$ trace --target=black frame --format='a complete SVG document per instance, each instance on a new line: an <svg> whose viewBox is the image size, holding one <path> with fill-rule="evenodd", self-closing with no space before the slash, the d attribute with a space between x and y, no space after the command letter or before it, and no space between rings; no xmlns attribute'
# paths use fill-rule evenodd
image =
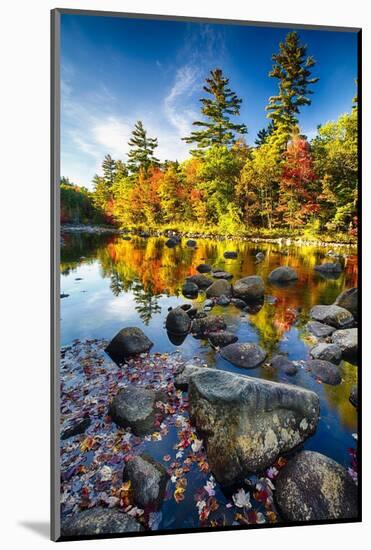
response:
<svg viewBox="0 0 371 550"><path fill-rule="evenodd" d="M51 185L51 297L51 444L51 481L50 532L51 538L54 542L119 538L227 531L234 531L298 526L325 525L362 522L362 358L360 353L358 359L358 438L357 442L358 464L358 517L354 519L343 519L296 522L244 526L206 527L148 531L124 534L94 535L67 537L60 534L60 467L59 460L60 438L60 364L59 360L60 350L60 297L60 200L59 191L60 169L60 18L63 14L157 20L239 25L262 27L303 29L336 32L357 32L357 58L358 106L359 110L358 123L358 190L359 196L357 209L358 217L358 287L360 291L358 301L360 325L358 335L358 347L362 350L362 228L361 215L362 193L362 34L362 28L303 24L262 22L239 20L151 14L128 13L92 10L56 8L51 11Z"/></svg>

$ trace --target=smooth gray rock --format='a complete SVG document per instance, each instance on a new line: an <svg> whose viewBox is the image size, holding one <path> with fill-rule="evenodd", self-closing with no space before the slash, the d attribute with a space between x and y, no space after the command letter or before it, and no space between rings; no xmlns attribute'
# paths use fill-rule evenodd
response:
<svg viewBox="0 0 371 550"><path fill-rule="evenodd" d="M338 330L333 333L331 338L333 343L340 347L345 358L352 361L357 358L358 348L358 328L351 328L349 329Z"/></svg>
<svg viewBox="0 0 371 550"><path fill-rule="evenodd" d="M275 498L281 515L286 520L299 522L357 518L358 512L357 487L344 467L333 460L317 452L309 451L301 451L282 469L276 481Z"/></svg>
<svg viewBox="0 0 371 550"><path fill-rule="evenodd" d="M210 265L208 264L201 264L196 267L196 268L199 273L206 273L211 272L212 269Z"/></svg>
<svg viewBox="0 0 371 550"><path fill-rule="evenodd" d="M221 356L236 366L240 368L252 369L257 367L266 359L266 352L256 344L246 343L234 343L222 348L221 352Z"/></svg>
<svg viewBox="0 0 371 550"><path fill-rule="evenodd" d="M157 392L140 387L130 386L120 390L113 399L109 408L109 413L115 423L122 427L130 427L135 435L143 435L154 431L154 425L156 410L156 403L162 396Z"/></svg>
<svg viewBox="0 0 371 550"><path fill-rule="evenodd" d="M272 464L280 454L290 451L315 432L319 416L319 398L315 393L296 386L272 382L250 377L238 375L216 369L208 369L190 376L189 385L189 400L191 421L201 433L204 440L210 467L216 478L221 484L230 484L242 479L250 472L258 472Z"/></svg>
<svg viewBox="0 0 371 550"><path fill-rule="evenodd" d="M283 372L288 375L293 375L297 373L297 368L292 361L289 360L286 356L282 355L274 355L276 356L272 357L271 362L272 367L277 369Z"/></svg>
<svg viewBox="0 0 371 550"><path fill-rule="evenodd" d="M128 357L149 351L149 349L153 346L153 342L144 334L142 330L136 327L126 327L118 332L108 345L105 351L115 362L122 362Z"/></svg>
<svg viewBox="0 0 371 550"><path fill-rule="evenodd" d="M335 364L339 364L341 360L342 355L342 351L340 347L335 344L324 343L320 343L314 347L310 350L310 354L313 359L318 359L328 361Z"/></svg>
<svg viewBox="0 0 371 550"><path fill-rule="evenodd" d="M316 321L312 321L308 323L307 327L310 332L315 336L319 338L323 338L329 336L336 330L335 327Z"/></svg>
<svg viewBox="0 0 371 550"><path fill-rule="evenodd" d="M186 281L183 285L182 288L182 292L185 297L193 298L197 297L199 291L199 287L194 283L190 281Z"/></svg>
<svg viewBox="0 0 371 550"><path fill-rule="evenodd" d="M96 535L121 534L144 531L144 528L134 518L124 513L117 509L99 508L95 507L75 514L71 517L66 518L62 523L61 530L62 536L69 537Z"/></svg>
<svg viewBox="0 0 371 550"><path fill-rule="evenodd" d="M224 252L224 257L227 259L234 259L238 257L238 253L235 251L228 251Z"/></svg>
<svg viewBox="0 0 371 550"><path fill-rule="evenodd" d="M186 246L193 248L191 247L196 247L197 243L195 240L191 239L189 239L188 241L187 239Z"/></svg>
<svg viewBox="0 0 371 550"><path fill-rule="evenodd" d="M233 276L231 273L224 271L216 271L212 272L212 277L215 279L222 279L229 280L233 278Z"/></svg>
<svg viewBox="0 0 371 550"><path fill-rule="evenodd" d="M221 296L217 298L216 303L217 305L222 306L228 306L230 303L230 298L224 295L221 295Z"/></svg>
<svg viewBox="0 0 371 550"><path fill-rule="evenodd" d="M213 282L206 290L206 295L208 298L215 297L219 297L223 295L230 297L232 294L232 288L230 283L224 279L220 279Z"/></svg>
<svg viewBox="0 0 371 550"><path fill-rule="evenodd" d="M317 265L313 268L317 271L327 273L339 273L343 271L343 268L340 263L336 262L331 262L329 263L325 263Z"/></svg>
<svg viewBox="0 0 371 550"><path fill-rule="evenodd" d="M245 308L247 304L244 300L237 298L232 298L231 300L231 304L233 304L236 308L240 309L244 309Z"/></svg>
<svg viewBox="0 0 371 550"><path fill-rule="evenodd" d="M165 243L165 245L169 248L173 248L180 243L179 242L176 238L170 237Z"/></svg>
<svg viewBox="0 0 371 550"><path fill-rule="evenodd" d="M226 328L226 324L222 316L210 316L209 317L205 317L197 319L197 318L193 321L192 326L192 334L198 337L207 337L209 333L227 329Z"/></svg>
<svg viewBox="0 0 371 550"><path fill-rule="evenodd" d="M331 385L337 385L341 383L341 375L339 370L337 366L329 362L329 361L314 359L306 361L306 366L311 373L312 377L319 380L324 383Z"/></svg>
<svg viewBox="0 0 371 550"><path fill-rule="evenodd" d="M241 279L237 280L233 286L233 293L234 297L241 299L245 301L250 301L263 300L265 288L264 283L262 278L258 276L249 276Z"/></svg>
<svg viewBox="0 0 371 550"><path fill-rule="evenodd" d="M349 288L351 289L344 290L335 300L334 304L344 308L350 312L356 320L358 317L358 288Z"/></svg>
<svg viewBox="0 0 371 550"><path fill-rule="evenodd" d="M177 389L181 389L183 391L188 391L189 380L192 375L196 373L201 372L208 367L204 367L197 365L188 364L179 369L174 379L174 384Z"/></svg>
<svg viewBox="0 0 371 550"><path fill-rule="evenodd" d="M217 332L210 332L208 336L210 344L214 347L224 347L230 344L234 343L238 341L238 337L232 333L227 331L221 331Z"/></svg>
<svg viewBox="0 0 371 550"><path fill-rule="evenodd" d="M263 261L265 258L265 256L263 252L258 252L255 257L257 258L255 259L259 262Z"/></svg>
<svg viewBox="0 0 371 550"><path fill-rule="evenodd" d="M191 324L191 320L189 316L186 311L184 311L180 306L171 310L168 314L166 320L166 329L170 332L174 334L185 334L190 331Z"/></svg>
<svg viewBox="0 0 371 550"><path fill-rule="evenodd" d="M298 276L295 270L288 266L280 266L275 269L269 274L268 279L270 283L279 285L283 285L288 284L297 280Z"/></svg>
<svg viewBox="0 0 371 550"><path fill-rule="evenodd" d="M310 313L311 318L319 322L321 322L339 329L346 328L350 326L354 323L354 319L351 313L347 310L339 306L335 305L318 305L311 308Z"/></svg>
<svg viewBox="0 0 371 550"><path fill-rule="evenodd" d="M169 476L165 468L159 463L149 456L144 454L133 457L125 466L123 473L123 480L126 481L130 480L133 493L134 501L140 508L144 509L149 506L154 510L158 509L162 503L165 495L166 486Z"/></svg>
<svg viewBox="0 0 371 550"><path fill-rule="evenodd" d="M197 285L199 289L205 289L209 287L213 282L213 280L203 274L198 274L187 277L186 279L187 283L188 281Z"/></svg>
<svg viewBox="0 0 371 550"><path fill-rule="evenodd" d="M91 421L88 415L84 416L84 417L70 421L68 424L63 427L61 434L61 440L69 439L68 438L85 432L90 425Z"/></svg>

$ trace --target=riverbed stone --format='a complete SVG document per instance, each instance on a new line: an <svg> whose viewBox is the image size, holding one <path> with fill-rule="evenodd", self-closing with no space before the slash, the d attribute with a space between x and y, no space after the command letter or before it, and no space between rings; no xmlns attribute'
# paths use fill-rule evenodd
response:
<svg viewBox="0 0 371 550"><path fill-rule="evenodd" d="M156 410L156 402L162 398L159 392L135 386L130 386L121 389L112 400L109 409L109 413L115 423L121 427L130 427L135 435L142 435L150 433L154 431L154 425Z"/></svg>
<svg viewBox="0 0 371 550"><path fill-rule="evenodd" d="M301 522L357 518L358 508L357 487L344 467L325 455L312 451L302 451L293 457L281 471L276 481L275 497L280 513L285 520Z"/></svg>
<svg viewBox="0 0 371 550"><path fill-rule="evenodd" d="M208 264L201 264L197 266L196 269L199 273L207 273L212 271L212 267Z"/></svg>
<svg viewBox="0 0 371 550"><path fill-rule="evenodd" d="M161 505L165 495L166 486L169 476L165 468L155 460L146 454L142 454L134 457L126 464L123 473L123 481L130 481L133 494L134 501L136 505L143 509L151 505L151 510L157 510Z"/></svg>
<svg viewBox="0 0 371 550"><path fill-rule="evenodd" d="M231 273L224 271L213 271L212 273L212 277L215 279L224 279L229 280L233 278L233 276Z"/></svg>
<svg viewBox="0 0 371 550"><path fill-rule="evenodd" d="M335 305L317 305L312 307L310 311L310 317L316 321L321 322L339 329L346 328L350 326L354 323L354 319L352 314L347 310L339 306Z"/></svg>
<svg viewBox="0 0 371 550"><path fill-rule="evenodd" d="M262 364L265 359L267 354L261 347L256 344L248 343L234 343L222 348L221 353L222 357L234 365L240 368L251 369L255 368Z"/></svg>
<svg viewBox="0 0 371 550"><path fill-rule="evenodd" d="M335 344L329 343L324 343L324 342L317 345L310 350L310 354L313 359L318 359L328 361L335 364L339 364L341 360L342 355L342 351L340 347Z"/></svg>
<svg viewBox="0 0 371 550"><path fill-rule="evenodd" d="M196 298L198 294L199 288L196 284L190 281L186 281L183 285L182 288L182 292L185 297L194 298Z"/></svg>
<svg viewBox="0 0 371 550"><path fill-rule="evenodd" d="M316 359L308 360L305 364L307 368L310 372L313 378L317 379L324 383L331 385L337 385L341 383L341 375L338 367L334 364L328 361Z"/></svg>
<svg viewBox="0 0 371 550"><path fill-rule="evenodd" d="M191 247L191 248L196 247L197 243L195 240L191 239L189 239L188 241L187 239L186 246Z"/></svg>
<svg viewBox="0 0 371 550"><path fill-rule="evenodd" d="M203 274L198 274L187 277L186 279L187 283L188 281L198 286L199 289L205 289L209 287L213 282L213 280Z"/></svg>
<svg viewBox="0 0 371 550"><path fill-rule="evenodd" d="M231 304L235 306L236 308L240 309L244 309L246 306L247 305L245 301L241 299L237 298L232 298L231 300Z"/></svg>
<svg viewBox="0 0 371 550"><path fill-rule="evenodd" d="M192 375L196 373L201 372L207 367L196 365L189 364L181 367L178 371L174 379L174 386L178 389L184 391L188 391L189 380Z"/></svg>
<svg viewBox="0 0 371 550"><path fill-rule="evenodd" d="M263 252L258 252L255 257L258 262L260 262L264 260L265 258L265 256Z"/></svg>
<svg viewBox="0 0 371 550"><path fill-rule="evenodd" d="M282 285L289 284L297 280L298 278L297 272L292 268L288 266L280 266L275 269L269 274L268 279L270 283L278 285Z"/></svg>
<svg viewBox="0 0 371 550"><path fill-rule="evenodd" d="M224 257L227 259L234 259L238 257L238 253L235 251L228 251L224 252Z"/></svg>
<svg viewBox="0 0 371 550"><path fill-rule="evenodd" d="M96 535L100 535L121 534L139 532L144 530L143 526L131 516L122 512L116 508L114 509L95 507L90 509L78 512L72 516L67 518L62 522L61 531L62 536L69 537Z"/></svg>
<svg viewBox="0 0 371 550"><path fill-rule="evenodd" d="M179 242L177 238L171 237L165 243L165 245L169 248L173 248L179 244Z"/></svg>
<svg viewBox="0 0 371 550"><path fill-rule="evenodd" d="M85 432L90 425L91 421L90 416L86 415L81 418L72 420L66 424L63 428L61 432L61 440L69 439L68 438Z"/></svg>
<svg viewBox="0 0 371 550"><path fill-rule="evenodd" d="M191 325L191 320L189 316L186 311L185 311L180 307L176 307L169 312L166 319L166 329L170 332L176 334L185 334L189 332Z"/></svg>
<svg viewBox="0 0 371 550"><path fill-rule="evenodd" d="M233 295L237 298L242 299L245 301L250 301L263 300L264 296L264 292L265 288L263 280L260 276L247 276L236 281L233 287Z"/></svg>
<svg viewBox="0 0 371 550"><path fill-rule="evenodd" d="M271 366L281 371L286 374L291 376L296 374L297 372L297 368L294 363L285 356L283 355L276 355L272 357L271 362Z"/></svg>
<svg viewBox="0 0 371 550"><path fill-rule="evenodd" d="M192 334L196 337L200 338L204 337L208 337L209 333L227 329L227 327L224 318L221 316L211 316L195 319L192 324Z"/></svg>
<svg viewBox="0 0 371 550"><path fill-rule="evenodd" d="M356 320L358 317L358 288L353 288L344 290L335 300L334 304L344 308L350 312Z"/></svg>
<svg viewBox="0 0 371 550"><path fill-rule="evenodd" d="M210 344L214 347L224 347L230 344L234 343L238 341L238 337L232 333L228 331L220 331L216 332L210 332L208 336Z"/></svg>
<svg viewBox="0 0 371 550"><path fill-rule="evenodd" d="M331 335L336 329L333 327L324 323L323 323L316 321L310 321L307 326L308 330L315 336L318 338L324 338Z"/></svg>
<svg viewBox="0 0 371 550"><path fill-rule="evenodd" d="M105 349L106 353L116 362L122 362L128 357L149 351L149 349L153 346L153 342L146 336L140 328L136 327L126 327L118 332Z"/></svg>
<svg viewBox="0 0 371 550"><path fill-rule="evenodd" d="M224 295L219 296L216 301L217 305L222 306L228 306L230 303L230 298L229 298L223 294Z"/></svg>
<svg viewBox="0 0 371 550"><path fill-rule="evenodd" d="M358 348L358 328L352 328L348 329L337 330L333 333L331 338L333 343L339 346L342 351L344 358L352 361L357 358Z"/></svg>
<svg viewBox="0 0 371 550"><path fill-rule="evenodd" d="M258 472L271 465L283 453L289 451L301 443L314 433L319 417L319 398L315 393L296 386L267 381L247 376L242 376L216 369L209 369L191 376L189 384L190 419L203 436L211 470L220 483L227 485L243 479L249 472Z"/></svg>
<svg viewBox="0 0 371 550"><path fill-rule="evenodd" d="M343 268L339 262L328 262L330 263L325 263L314 266L314 270L325 273L339 273L343 271Z"/></svg>
<svg viewBox="0 0 371 550"><path fill-rule="evenodd" d="M219 297L223 295L230 297L232 294L232 289L231 285L227 280L223 279L221 279L214 281L206 290L206 295L208 298L215 297Z"/></svg>

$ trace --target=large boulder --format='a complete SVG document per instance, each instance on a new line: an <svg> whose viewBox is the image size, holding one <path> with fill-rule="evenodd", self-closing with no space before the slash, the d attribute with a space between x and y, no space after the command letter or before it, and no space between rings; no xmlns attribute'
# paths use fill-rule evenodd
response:
<svg viewBox="0 0 371 550"><path fill-rule="evenodd" d="M115 423L121 427L130 427L135 435L142 435L150 433L155 430L154 425L155 417L157 410L156 403L162 397L158 392L140 387L130 386L121 389L112 400L109 409L109 413Z"/></svg>
<svg viewBox="0 0 371 550"><path fill-rule="evenodd" d="M297 373L297 368L294 363L285 356L283 355L276 355L272 357L271 362L271 366L276 369L286 374L291 376Z"/></svg>
<svg viewBox="0 0 371 550"><path fill-rule="evenodd" d="M189 316L186 311L184 311L180 306L171 310L168 314L166 320L166 328L168 332L175 334L185 334L189 332L191 325L191 320Z"/></svg>
<svg viewBox="0 0 371 550"><path fill-rule="evenodd" d="M339 364L341 360L342 355L342 351L340 347L335 344L327 343L320 343L314 347L310 350L310 354L313 359L325 360L335 364Z"/></svg>
<svg viewBox="0 0 371 550"><path fill-rule="evenodd" d="M220 279L213 282L206 290L206 295L208 298L215 297L219 297L223 295L230 297L232 294L232 289L231 285L228 281L224 279Z"/></svg>
<svg viewBox="0 0 371 550"><path fill-rule="evenodd" d="M155 510L159 508L165 495L166 486L169 476L166 470L161 464L157 462L148 455L143 454L133 457L126 465L123 472L123 481L131 481L131 486L135 503L143 509L149 506Z"/></svg>
<svg viewBox="0 0 371 550"><path fill-rule="evenodd" d="M197 285L199 289L205 289L209 287L213 282L213 280L203 274L198 274L187 277L186 280Z"/></svg>
<svg viewBox="0 0 371 550"><path fill-rule="evenodd" d="M336 329L333 327L329 325L316 321L310 321L307 326L308 330L315 336L318 338L324 338L331 335Z"/></svg>
<svg viewBox="0 0 371 550"><path fill-rule="evenodd" d="M234 343L222 348L221 353L222 357L234 365L240 368L252 369L257 367L262 364L266 357L266 352L256 344L246 343Z"/></svg>
<svg viewBox="0 0 371 550"><path fill-rule="evenodd" d="M324 383L331 385L337 385L341 383L341 375L339 370L337 366L329 362L329 361L314 359L306 361L306 366L309 371L314 378Z"/></svg>
<svg viewBox="0 0 371 550"><path fill-rule="evenodd" d="M295 270L288 266L280 266L275 269L269 274L268 279L270 283L275 284L279 286L289 284L297 280L298 276Z"/></svg>
<svg viewBox="0 0 371 550"><path fill-rule="evenodd" d="M186 364L179 369L174 379L174 386L178 389L184 391L188 390L189 380L192 375L199 372L202 372L206 367L190 364Z"/></svg>
<svg viewBox="0 0 371 550"><path fill-rule="evenodd" d="M281 471L276 482L275 498L281 515L285 520L301 522L356 518L358 514L358 508L357 487L344 467L328 457L313 451L300 451Z"/></svg>
<svg viewBox="0 0 371 550"><path fill-rule="evenodd" d="M226 328L226 324L224 318L221 316L208 316L210 317L197 318L193 321L192 326L192 334L196 337L202 338L203 337L208 337L209 333L227 329Z"/></svg>
<svg viewBox="0 0 371 550"><path fill-rule="evenodd" d="M149 349L153 346L153 342L144 334L142 330L136 327L126 327L118 332L105 349L106 353L116 362L123 362L128 357L149 351Z"/></svg>
<svg viewBox="0 0 371 550"><path fill-rule="evenodd" d="M335 300L334 304L346 309L352 314L355 319L359 318L358 317L358 288L349 288L351 289L344 290Z"/></svg>
<svg viewBox="0 0 371 550"><path fill-rule="evenodd" d="M319 322L321 322L340 329L349 327L354 323L354 319L351 313L347 310L339 306L335 305L318 305L311 308L310 313L311 318Z"/></svg>
<svg viewBox="0 0 371 550"><path fill-rule="evenodd" d="M339 346L342 351L344 358L352 361L357 358L358 346L358 328L351 328L349 329L338 330L332 333L332 342L338 346Z"/></svg>
<svg viewBox="0 0 371 550"><path fill-rule="evenodd" d="M217 332L210 332L208 335L209 340L210 344L214 347L224 347L230 344L234 343L238 341L238 337L232 333L227 331L219 331Z"/></svg>
<svg viewBox="0 0 371 550"><path fill-rule="evenodd" d="M95 535L100 535L121 534L139 532L144 530L142 526L131 516L117 509L111 509L96 507L75 514L71 517L66 518L62 523L61 530L62 537L71 537Z"/></svg>
<svg viewBox="0 0 371 550"><path fill-rule="evenodd" d="M190 281L186 281L183 285L182 288L182 292L185 297L192 298L196 298L198 295L199 287L194 283Z"/></svg>
<svg viewBox="0 0 371 550"><path fill-rule="evenodd" d="M242 299L245 301L249 301L262 300L264 297L265 286L262 278L258 276L250 276L237 280L233 287L233 293L236 298Z"/></svg>
<svg viewBox="0 0 371 550"><path fill-rule="evenodd" d="M315 393L292 385L281 384L250 377L237 375L216 369L208 369L190 376L189 386L190 419L203 436L211 469L218 481L223 484L230 484L242 479L250 472L258 472L272 464L280 454L290 451L314 433L319 417L319 398Z"/></svg>
<svg viewBox="0 0 371 550"><path fill-rule="evenodd" d="M209 264L201 264L196 267L196 268L199 273L206 273L211 272L212 268Z"/></svg>

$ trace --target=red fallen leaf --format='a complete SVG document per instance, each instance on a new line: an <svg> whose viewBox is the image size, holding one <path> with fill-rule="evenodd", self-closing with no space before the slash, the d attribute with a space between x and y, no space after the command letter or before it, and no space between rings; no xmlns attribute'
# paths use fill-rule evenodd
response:
<svg viewBox="0 0 371 550"><path fill-rule="evenodd" d="M257 521L257 514L255 510L249 510L247 513L247 518L249 523L251 524L255 524Z"/></svg>
<svg viewBox="0 0 371 550"><path fill-rule="evenodd" d="M260 502L264 503L270 495L269 494L266 490L262 489L264 490L254 492L254 498L259 502Z"/></svg>

